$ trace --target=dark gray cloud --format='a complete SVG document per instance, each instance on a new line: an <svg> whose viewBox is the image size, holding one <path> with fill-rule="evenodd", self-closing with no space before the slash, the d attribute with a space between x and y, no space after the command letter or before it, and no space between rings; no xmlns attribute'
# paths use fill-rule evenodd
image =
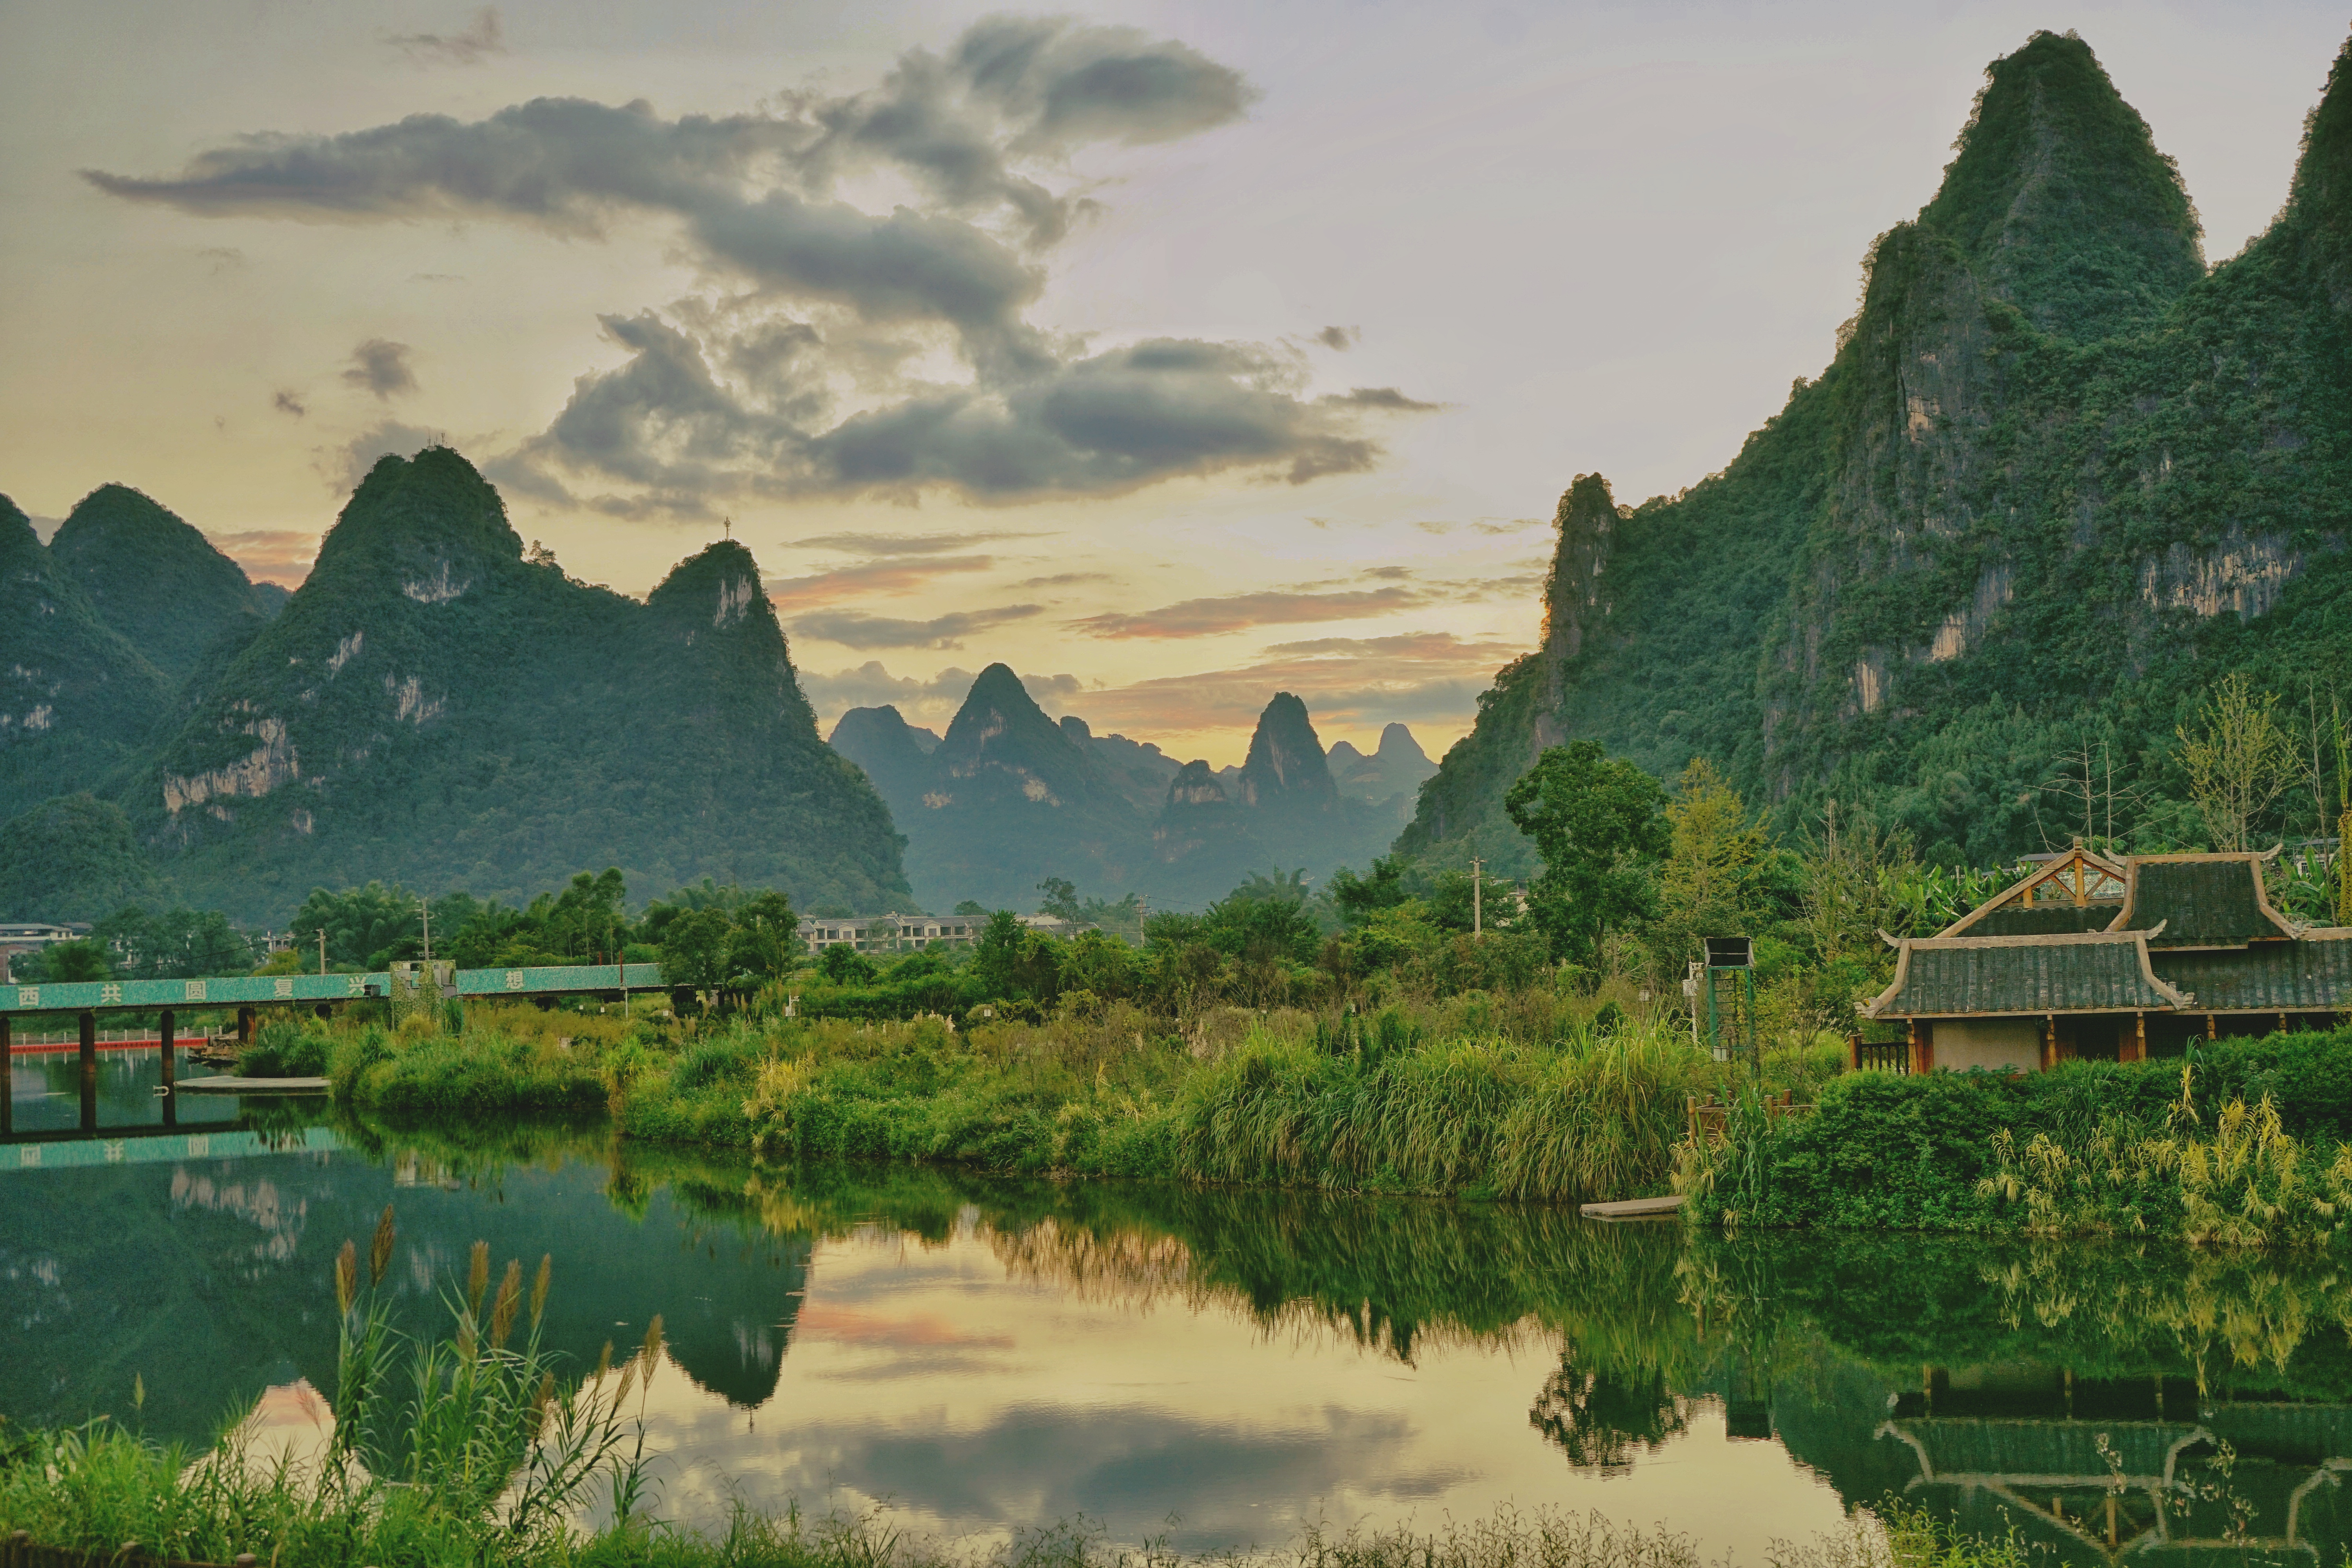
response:
<svg viewBox="0 0 2352 1568"><path fill-rule="evenodd" d="M1316 340L1325 346L1337 351L1345 352L1360 341L1361 331L1360 327L1331 325L1324 328L1316 334Z"/></svg>
<svg viewBox="0 0 2352 1568"><path fill-rule="evenodd" d="M299 418L306 416L308 410L297 393L291 390L280 389L273 396L273 408Z"/></svg>
<svg viewBox="0 0 2352 1568"><path fill-rule="evenodd" d="M1363 388L1360 387L1341 395L1328 395L1318 401L1327 405L1403 412L1427 412L1438 410L1442 405L1413 400L1393 387Z"/></svg>
<svg viewBox="0 0 2352 1568"><path fill-rule="evenodd" d="M383 41L389 47L397 48L416 63L433 65L471 65L482 63L488 57L506 53L501 18L496 6L486 6L458 33L441 35L426 33L387 36Z"/></svg>
<svg viewBox="0 0 2352 1568"><path fill-rule="evenodd" d="M527 496L628 517L709 516L724 500L951 490L981 501L1119 492L1179 476L1234 473L1304 481L1370 468L1381 453L1364 419L1431 408L1390 387L1311 397L1297 350L1167 338L1086 354L1024 319L1045 284L1039 253L1063 238L1084 202L1043 184L1084 146L1167 142L1237 120L1255 96L1241 74L1183 44L1124 27L1000 16L971 26L943 54L913 49L869 92L789 95L762 113L663 119L648 105L540 98L471 121L429 113L341 134L258 133L200 151L177 172L155 177L84 171L100 191L193 214L357 222L498 219L599 239L628 219L667 220L718 288L750 283L718 303L601 318L627 363L582 378L551 426L492 465L495 478ZM844 177L880 170L910 178L923 200L877 215L835 195ZM971 371L963 384L900 384L896 368L949 342ZM495 12L464 35L404 37L404 47L481 50L498 44ZM836 403L855 386L858 411L837 417ZM405 388L352 375L382 397Z"/></svg>
<svg viewBox="0 0 2352 1568"><path fill-rule="evenodd" d="M374 395L379 400L388 401L392 396L415 392L418 384L407 359L411 352L407 344L373 338L359 344L353 351L350 365L341 374L345 383Z"/></svg>
<svg viewBox="0 0 2352 1568"><path fill-rule="evenodd" d="M862 650L894 648L961 649L965 637L1038 615L1043 607L1035 605L1019 605L952 614L923 621L879 616L854 610L823 610L798 616L787 627L794 637L815 638Z"/></svg>
<svg viewBox="0 0 2352 1568"><path fill-rule="evenodd" d="M1404 586L1385 588L1320 594L1276 590L1183 601L1145 612L1108 612L1071 622L1072 626L1097 637L1114 638L1173 638L1221 634L1265 626L1343 620L1381 615L1420 605L1425 596Z"/></svg>

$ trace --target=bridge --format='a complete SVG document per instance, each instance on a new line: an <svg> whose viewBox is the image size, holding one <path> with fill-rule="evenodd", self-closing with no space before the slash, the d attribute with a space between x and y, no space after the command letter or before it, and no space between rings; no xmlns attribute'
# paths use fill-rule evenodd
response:
<svg viewBox="0 0 2352 1568"><path fill-rule="evenodd" d="M630 993L665 989L658 964L642 963L457 969L437 963L373 973L251 975L0 985L0 1062L54 1047L17 1047L13 1039L16 1019L33 1015L73 1014L79 1024L80 1134L97 1131L98 1016L107 1012L160 1011L155 1044L159 1047L166 1126L175 1121L177 1015L192 1008L236 1008L238 1043L249 1042L259 1007L309 1006L322 1016L340 1004L394 997L396 977L402 993L442 998L551 998L569 994L601 994L625 1000ZM12 1091L7 1072L0 1069L0 1138L13 1132Z"/></svg>

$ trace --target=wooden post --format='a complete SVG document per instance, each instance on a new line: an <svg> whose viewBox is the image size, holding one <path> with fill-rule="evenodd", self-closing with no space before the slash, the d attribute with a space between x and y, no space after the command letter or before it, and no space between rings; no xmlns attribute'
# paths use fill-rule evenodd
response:
<svg viewBox="0 0 2352 1568"><path fill-rule="evenodd" d="M2057 1043L2054 1018L2054 1015L2046 1015L2041 1051L2041 1070L2048 1071L2054 1066L2057 1058Z"/></svg>
<svg viewBox="0 0 2352 1568"><path fill-rule="evenodd" d="M2136 1014L2134 1036L2126 1047L2131 1054L2124 1059L2137 1062L2146 1060L2147 1054L2145 1014Z"/></svg>
<svg viewBox="0 0 2352 1568"><path fill-rule="evenodd" d="M85 1009L79 1014L79 1126L84 1132L94 1132L97 1128L98 1063L97 1058L95 1013Z"/></svg>
<svg viewBox="0 0 2352 1568"><path fill-rule="evenodd" d="M1932 1026L1927 1021L1915 1018L1909 1021L1906 1068L1910 1074L1919 1075L1934 1071Z"/></svg>
<svg viewBox="0 0 2352 1568"><path fill-rule="evenodd" d="M2217 1038L2215 1015L2210 1013L2205 1016L2205 1035L2210 1043Z"/></svg>
<svg viewBox="0 0 2352 1568"><path fill-rule="evenodd" d="M1857 1031L1850 1034L1848 1038L1849 1053L1849 1071L1857 1071L1861 1070L1864 1037L1861 1032Z"/></svg>
<svg viewBox="0 0 2352 1568"><path fill-rule="evenodd" d="M7 1015L0 1014L0 1135L6 1135L13 1131L13 1070L12 1046L13 1021Z"/></svg>
<svg viewBox="0 0 2352 1568"><path fill-rule="evenodd" d="M160 1081L163 1091L163 1121L165 1126L176 1126L175 1015L172 1009L164 1009L161 1014L159 1023Z"/></svg>

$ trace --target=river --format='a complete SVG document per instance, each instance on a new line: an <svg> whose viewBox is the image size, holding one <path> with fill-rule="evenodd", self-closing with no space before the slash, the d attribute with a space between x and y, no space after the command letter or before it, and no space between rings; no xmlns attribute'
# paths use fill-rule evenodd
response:
<svg viewBox="0 0 2352 1568"><path fill-rule="evenodd" d="M1440 1525L1510 1508L1573 1510L1690 1533L1710 1555L1761 1562L1771 1539L1809 1540L1892 1494L1988 1531L2017 1528L2063 1561L2340 1561L2351 1534L2337 1479L2352 1462L2352 1276L2333 1262L1925 1237L1689 1239L1676 1225L1598 1226L1549 1208L998 1180L915 1167L780 1171L614 1142L599 1129L509 1127L448 1136L322 1124L287 1110L167 1136L0 1144L0 1412L23 1424L110 1414L161 1436L204 1441L233 1405L259 1400L261 1423L299 1436L334 1376L333 1253L393 1205L400 1232L392 1283L415 1323L457 1283L475 1239L530 1269L552 1256L549 1341L588 1363L608 1339L625 1350L662 1313L668 1349L643 1410L665 1517L709 1527L733 1505L883 1514L902 1529L978 1542L1080 1517L1110 1538L1201 1552L1280 1544L1308 1526Z"/></svg>

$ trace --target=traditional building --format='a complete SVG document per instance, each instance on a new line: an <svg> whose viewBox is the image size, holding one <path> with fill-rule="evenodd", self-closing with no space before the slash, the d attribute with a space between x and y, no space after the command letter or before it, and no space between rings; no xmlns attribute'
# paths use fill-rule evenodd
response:
<svg viewBox="0 0 2352 1568"><path fill-rule="evenodd" d="M812 951L821 952L829 946L846 945L860 952L906 952L932 945L972 945L986 921L984 917L941 917L889 913L862 917L801 916L798 933Z"/></svg>
<svg viewBox="0 0 2352 1568"><path fill-rule="evenodd" d="M2268 900L2262 871L2270 856L2248 853L2184 854L2106 858L2078 847L2060 856L1931 938L1886 939L1898 953L1895 980L1884 993L1859 1006L1863 1016L1908 1025L1907 1069L1990 1068L2035 1071L2066 1059L2134 1060L2179 1053L2189 1040L2332 1025L2352 1008L2352 928L2306 927L2280 913Z"/></svg>

